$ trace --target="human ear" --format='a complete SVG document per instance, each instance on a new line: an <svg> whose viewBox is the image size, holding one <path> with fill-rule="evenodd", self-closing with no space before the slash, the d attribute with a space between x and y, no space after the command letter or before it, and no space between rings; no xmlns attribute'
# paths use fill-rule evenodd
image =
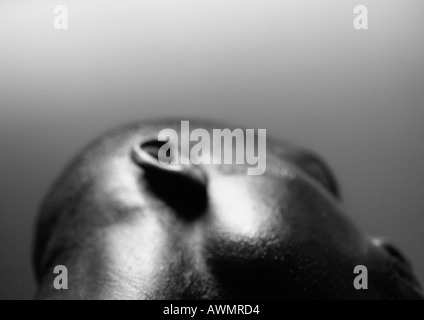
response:
<svg viewBox="0 0 424 320"><path fill-rule="evenodd" d="M133 145L131 152L132 161L144 171L144 176L153 192L171 206L180 211L185 211L186 217L192 217L196 215L205 208L207 199L207 177L206 173L202 167L191 164L193 163L183 164L177 162L169 163L164 163L159 160L159 150L167 142L159 141L156 137L152 137L139 142ZM173 145L174 148L178 148L178 145Z"/></svg>

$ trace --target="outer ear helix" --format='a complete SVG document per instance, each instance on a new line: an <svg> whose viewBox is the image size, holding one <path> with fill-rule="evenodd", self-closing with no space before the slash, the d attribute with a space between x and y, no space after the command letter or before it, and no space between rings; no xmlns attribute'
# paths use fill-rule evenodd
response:
<svg viewBox="0 0 424 320"><path fill-rule="evenodd" d="M187 179L205 186L207 182L207 178L206 174L202 168L189 162L189 164L173 163L162 163L159 158L159 149L167 142L156 140L158 138L154 137L141 142L134 144L131 151L131 155L134 162L139 166L146 170L150 174L156 174L168 176L178 176L183 179Z"/></svg>
<svg viewBox="0 0 424 320"><path fill-rule="evenodd" d="M135 163L141 167L148 169L149 168L155 170L161 170L179 172L183 171L184 169L182 165L178 163L174 164L175 163L162 163L159 158L159 150L165 143L164 141L160 141L153 137L152 138L140 143L135 143L132 148L131 153L132 158Z"/></svg>

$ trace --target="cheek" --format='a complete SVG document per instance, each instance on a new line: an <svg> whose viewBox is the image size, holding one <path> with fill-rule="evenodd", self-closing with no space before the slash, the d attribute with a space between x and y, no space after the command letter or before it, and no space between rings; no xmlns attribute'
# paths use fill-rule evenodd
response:
<svg viewBox="0 0 424 320"><path fill-rule="evenodd" d="M285 260L289 254L298 257L300 252L305 253L317 250L339 253L346 249L356 251L361 245L362 236L354 225L342 211L336 201L326 192L302 177L293 175L289 177L251 177L235 177L223 178L212 183L210 187L210 206L211 212L206 221L206 246L214 257L228 259L237 258L253 260L264 259Z"/></svg>
<svg viewBox="0 0 424 320"><path fill-rule="evenodd" d="M284 226L282 215L278 213L279 209L278 199L273 199L269 192L270 188L266 185L267 181L259 177L235 176L216 179L211 182L208 190L209 194L209 203L210 213L207 217L208 226L210 230L223 236L230 237L234 237L247 241L264 237L276 231L281 233ZM279 229L272 232L274 228Z"/></svg>
<svg viewBox="0 0 424 320"><path fill-rule="evenodd" d="M225 267L239 265L243 268L247 265L251 265L261 260L273 261L278 259L284 243L290 238L290 225L285 220L286 203L281 194L286 192L284 183L276 184L264 177L230 176L211 181L209 189L210 201L210 212L205 220L204 247L207 253L205 256L208 260L207 264L219 269Z"/></svg>
<svg viewBox="0 0 424 320"><path fill-rule="evenodd" d="M261 292L275 297L279 296L298 297L309 294L314 297L332 296L336 297L342 292L352 293L352 271L355 265L364 263L367 242L363 236L342 212L335 200L313 183L301 177L255 180L235 178L215 182L211 186L211 211L204 226L203 249L204 263L214 278L226 288L239 288L238 294L257 294Z"/></svg>
<svg viewBox="0 0 424 320"><path fill-rule="evenodd" d="M224 177L211 181L209 188L209 197L210 213L207 218L210 226L218 232L248 241L250 239L260 239L288 237L292 232L299 233L317 232L317 229L327 229L334 224L334 218L337 214L336 203L306 179L294 174L283 176L264 176L260 177L238 176Z"/></svg>

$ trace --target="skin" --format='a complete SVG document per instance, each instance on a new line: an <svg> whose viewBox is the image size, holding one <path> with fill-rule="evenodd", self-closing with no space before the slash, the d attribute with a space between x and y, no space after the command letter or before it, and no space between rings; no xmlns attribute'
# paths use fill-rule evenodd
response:
<svg viewBox="0 0 424 320"><path fill-rule="evenodd" d="M247 176L245 165L164 165L158 162L157 152L161 144L157 139L159 131L165 128L179 129L180 121L161 121L135 124L110 132L86 147L66 169L53 186L42 204L37 226L34 259L39 288L36 299L289 299L421 299L422 294L408 262L395 247L384 241L368 236L358 229L345 212L335 180L327 165L316 155L281 142L267 140L267 171L261 176ZM69 269L69 290L54 290L55 265L64 265ZM352 284L356 276L353 271L358 264L368 268L368 290L356 290ZM230 128L224 125L190 121L190 128Z"/></svg>

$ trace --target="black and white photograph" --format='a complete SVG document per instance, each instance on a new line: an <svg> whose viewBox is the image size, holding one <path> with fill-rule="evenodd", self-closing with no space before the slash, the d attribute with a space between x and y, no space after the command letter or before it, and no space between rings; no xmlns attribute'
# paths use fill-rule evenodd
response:
<svg viewBox="0 0 424 320"><path fill-rule="evenodd" d="M424 300L424 265L424 1L417 0L0 0L0 300L147 300L142 305L162 301L152 312L152 318L195 318L232 315L269 316L267 300Z"/></svg>

